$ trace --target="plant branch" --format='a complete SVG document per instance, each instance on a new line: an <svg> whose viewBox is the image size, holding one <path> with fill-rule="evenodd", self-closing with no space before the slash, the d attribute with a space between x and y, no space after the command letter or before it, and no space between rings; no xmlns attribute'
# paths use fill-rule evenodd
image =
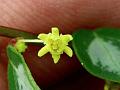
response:
<svg viewBox="0 0 120 90"><path fill-rule="evenodd" d="M104 87L104 90L120 90L120 83L118 83L110 81L106 81L106 83Z"/></svg>
<svg viewBox="0 0 120 90"><path fill-rule="evenodd" d="M37 38L37 36L33 34L26 32L16 29L6 27L2 26L0 26L0 35L3 36L13 38L19 37L23 37L25 39L33 39Z"/></svg>

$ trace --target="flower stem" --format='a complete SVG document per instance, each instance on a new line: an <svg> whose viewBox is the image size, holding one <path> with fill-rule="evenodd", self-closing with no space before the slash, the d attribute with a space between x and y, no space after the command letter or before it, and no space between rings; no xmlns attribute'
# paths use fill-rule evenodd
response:
<svg viewBox="0 0 120 90"><path fill-rule="evenodd" d="M34 39L23 39L18 41L29 43L43 43L43 41L42 40Z"/></svg>

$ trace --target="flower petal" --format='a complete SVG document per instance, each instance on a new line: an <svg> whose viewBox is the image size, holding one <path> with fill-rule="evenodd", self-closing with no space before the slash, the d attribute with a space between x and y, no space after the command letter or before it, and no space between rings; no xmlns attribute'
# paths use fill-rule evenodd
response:
<svg viewBox="0 0 120 90"><path fill-rule="evenodd" d="M48 48L49 47L45 46L39 50L38 55L40 57L41 57L47 53L48 53Z"/></svg>
<svg viewBox="0 0 120 90"><path fill-rule="evenodd" d="M67 34L69 35L62 35L61 33L60 37L63 42L63 43L67 45L69 41L73 40L73 39L72 35Z"/></svg>
<svg viewBox="0 0 120 90"><path fill-rule="evenodd" d="M38 38L44 41L45 42L48 37L48 34L40 34L39 33Z"/></svg>
<svg viewBox="0 0 120 90"><path fill-rule="evenodd" d="M59 61L60 57L60 55L56 54L52 54L52 57L55 64Z"/></svg>
<svg viewBox="0 0 120 90"><path fill-rule="evenodd" d="M65 53L70 57L72 57L73 53L72 49L70 47L66 46L64 50Z"/></svg>
<svg viewBox="0 0 120 90"><path fill-rule="evenodd" d="M59 36L59 29L57 27L53 27L52 30L52 35Z"/></svg>

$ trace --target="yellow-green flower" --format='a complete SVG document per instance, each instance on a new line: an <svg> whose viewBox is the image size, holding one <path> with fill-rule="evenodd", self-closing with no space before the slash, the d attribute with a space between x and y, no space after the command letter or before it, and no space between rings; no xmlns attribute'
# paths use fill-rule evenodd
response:
<svg viewBox="0 0 120 90"><path fill-rule="evenodd" d="M60 55L63 54L64 51L69 57L72 57L73 53L71 48L69 47L68 46L68 42L72 40L72 38L73 40L72 35L69 34L65 35L60 34L59 36L59 29L57 27L53 27L52 29L52 33L44 34L39 34L38 37L40 39L44 42L45 46L39 50L38 55L40 57L44 55L49 52L50 52L54 61L54 63L57 63L60 58Z"/></svg>

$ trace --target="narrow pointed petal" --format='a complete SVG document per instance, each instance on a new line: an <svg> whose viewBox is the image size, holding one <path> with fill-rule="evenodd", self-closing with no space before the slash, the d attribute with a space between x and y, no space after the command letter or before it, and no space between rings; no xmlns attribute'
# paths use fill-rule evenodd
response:
<svg viewBox="0 0 120 90"><path fill-rule="evenodd" d="M53 27L52 30L52 34L56 36L59 36L59 29L57 27Z"/></svg>
<svg viewBox="0 0 120 90"><path fill-rule="evenodd" d="M73 40L73 39L72 35L68 35L70 34L66 35L60 35L60 36L62 40L65 44L68 44L69 41Z"/></svg>
<svg viewBox="0 0 120 90"><path fill-rule="evenodd" d="M70 47L66 46L64 52L70 57L72 57L73 53L72 49Z"/></svg>
<svg viewBox="0 0 120 90"><path fill-rule="evenodd" d="M59 59L60 59L60 55L52 54L52 57L55 64L58 63Z"/></svg>
<svg viewBox="0 0 120 90"><path fill-rule="evenodd" d="M48 34L40 34L39 33L38 38L44 41L46 41L46 40L48 36Z"/></svg>
<svg viewBox="0 0 120 90"><path fill-rule="evenodd" d="M48 53L48 48L49 47L45 46L39 50L38 55L40 57L41 57L47 53Z"/></svg>

